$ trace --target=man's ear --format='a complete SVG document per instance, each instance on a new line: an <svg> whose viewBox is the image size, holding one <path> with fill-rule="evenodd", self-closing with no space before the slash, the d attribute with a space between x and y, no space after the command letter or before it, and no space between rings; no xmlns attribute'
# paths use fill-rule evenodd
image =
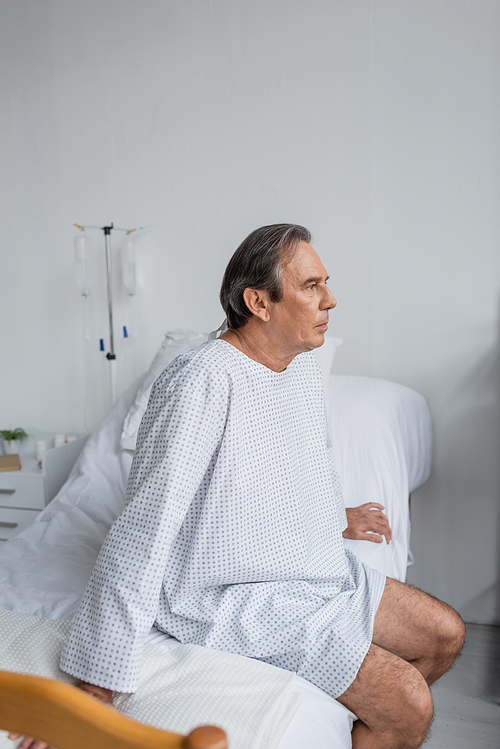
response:
<svg viewBox="0 0 500 749"><path fill-rule="evenodd" d="M266 323L270 318L270 301L268 292L265 290L261 290L249 288L246 288L243 293L243 298L246 305L251 313Z"/></svg>

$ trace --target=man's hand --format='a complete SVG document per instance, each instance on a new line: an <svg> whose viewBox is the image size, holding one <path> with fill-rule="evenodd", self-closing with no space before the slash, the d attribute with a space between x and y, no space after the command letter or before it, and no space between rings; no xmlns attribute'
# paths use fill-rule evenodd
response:
<svg viewBox="0 0 500 749"><path fill-rule="evenodd" d="M392 532L386 516L382 511L384 508L380 503L370 502L355 508L347 508L346 511L348 523L348 527L342 534L344 538L356 540L364 540L379 543L383 542L384 535L388 544L392 538Z"/></svg>
<svg viewBox="0 0 500 749"><path fill-rule="evenodd" d="M113 691L90 684L77 679L74 685L111 707L113 707L112 702ZM18 745L17 749L54 749L45 742L29 737L24 737L23 741ZM22 734L16 733L9 733L8 738L14 741L21 738Z"/></svg>
<svg viewBox="0 0 500 749"><path fill-rule="evenodd" d="M37 740L31 737L24 737L23 741L19 744L17 749L54 749L46 743L42 741ZM14 733L9 733L8 738L13 741L21 738L22 734Z"/></svg>
<svg viewBox="0 0 500 749"><path fill-rule="evenodd" d="M77 679L74 685L99 700L111 706L113 705L113 690L104 688L94 685L85 682Z"/></svg>

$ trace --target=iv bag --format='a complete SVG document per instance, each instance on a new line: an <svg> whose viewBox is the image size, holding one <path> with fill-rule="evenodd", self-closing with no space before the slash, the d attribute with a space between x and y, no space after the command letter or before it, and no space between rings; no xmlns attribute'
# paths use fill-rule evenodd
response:
<svg viewBox="0 0 500 749"><path fill-rule="evenodd" d="M122 253L122 265L123 283L127 293L131 296L136 293L137 283L135 253L135 243L127 234L123 240L121 249Z"/></svg>
<svg viewBox="0 0 500 749"><path fill-rule="evenodd" d="M93 281L92 264L92 241L91 237L82 232L74 237L74 248L75 264L76 282L83 296L89 296Z"/></svg>

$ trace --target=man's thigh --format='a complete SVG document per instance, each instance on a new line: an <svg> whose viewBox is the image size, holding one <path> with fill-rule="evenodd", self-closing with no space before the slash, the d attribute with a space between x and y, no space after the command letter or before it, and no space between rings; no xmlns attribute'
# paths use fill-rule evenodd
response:
<svg viewBox="0 0 500 749"><path fill-rule="evenodd" d="M375 617L372 643L407 661L412 661L430 656L438 645L443 634L448 632L458 616L454 610L446 604L431 596L406 584L387 577L386 585Z"/></svg>

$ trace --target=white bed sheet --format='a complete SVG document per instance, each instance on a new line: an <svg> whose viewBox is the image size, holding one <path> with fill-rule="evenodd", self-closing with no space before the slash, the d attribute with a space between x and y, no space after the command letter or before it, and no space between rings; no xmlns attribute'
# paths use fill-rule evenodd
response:
<svg viewBox="0 0 500 749"><path fill-rule="evenodd" d="M154 643L146 643L144 647L138 688L135 693L114 695L114 705L121 712L135 720L179 733L188 733L199 725L217 725L225 727L231 749L274 749L300 702L300 695L292 691L294 674L253 659L193 645L176 647L162 647ZM70 621L45 619L0 609L0 660L2 668L73 683L73 678L59 670L61 649L67 641L71 625ZM14 749L14 745L0 731L0 749Z"/></svg>
<svg viewBox="0 0 500 749"><path fill-rule="evenodd" d="M300 695L300 700L290 721L284 730L275 749L304 749L310 747L317 749L349 749L351 745L351 734L353 723L356 717L352 712L314 685L295 674L291 688L292 694ZM147 639L148 643L154 643L167 647L177 647L181 645L177 640L153 629Z"/></svg>
<svg viewBox="0 0 500 749"><path fill-rule="evenodd" d="M0 608L53 619L71 619L76 612L101 545L111 524L122 509L124 490L133 454L120 448L122 425L139 385L139 380L125 393L89 440L63 488L32 526L0 548ZM335 460L342 480L346 506L355 506L371 500L384 504L396 538L390 545L365 542L346 542L360 558L387 574L404 579L408 554L408 494L427 478L430 470L430 419L424 399L412 390L386 381L367 378L331 375L327 386L327 403ZM353 715L335 700L296 676L293 688L302 695L302 701L277 749L296 749L308 745L321 749L342 749L349 747Z"/></svg>

